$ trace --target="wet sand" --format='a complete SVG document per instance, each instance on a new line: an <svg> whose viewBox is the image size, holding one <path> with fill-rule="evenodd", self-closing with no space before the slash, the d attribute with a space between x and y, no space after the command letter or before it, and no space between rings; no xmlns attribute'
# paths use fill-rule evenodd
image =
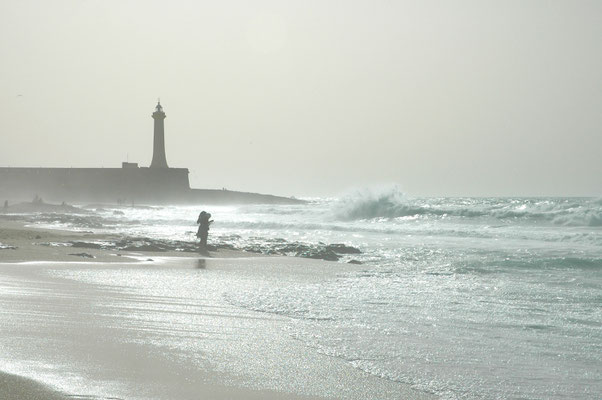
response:
<svg viewBox="0 0 602 400"><path fill-rule="evenodd" d="M73 400L77 398L52 390L51 388L33 380L16 375L5 373L0 371L0 397L4 400L66 400L70 399Z"/></svg>
<svg viewBox="0 0 602 400"><path fill-rule="evenodd" d="M265 281L270 285L318 282L325 279L333 279L344 269L357 267L314 260L280 257L261 257L240 252L224 251L193 257L189 254L124 253L120 256L105 250L84 249L96 257L89 260L67 255L74 252L71 247L45 247L38 243L85 239L102 240L102 236L92 234L39 230L3 222L0 231L0 242L18 249L0 250L0 314L5 323L0 326L0 369L16 375L1 375L0 398L36 399L90 398L149 399L319 399L323 398L374 399L425 399L433 397L415 391L404 385L379 378L354 368L347 361L319 353L286 334L291 318L240 308L224 300L225 294Z"/></svg>

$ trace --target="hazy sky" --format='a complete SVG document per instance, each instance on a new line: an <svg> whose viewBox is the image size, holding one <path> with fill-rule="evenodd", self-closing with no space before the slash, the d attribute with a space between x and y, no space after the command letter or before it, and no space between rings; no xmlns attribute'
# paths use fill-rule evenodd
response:
<svg viewBox="0 0 602 400"><path fill-rule="evenodd" d="M394 182L411 195L602 195L602 0L436 1L168 1L0 0L0 166L118 167L127 159L148 167L152 158L153 110L159 96L168 117L165 121L167 162L173 167L189 167L192 185L288 195L335 195L350 188Z"/></svg>

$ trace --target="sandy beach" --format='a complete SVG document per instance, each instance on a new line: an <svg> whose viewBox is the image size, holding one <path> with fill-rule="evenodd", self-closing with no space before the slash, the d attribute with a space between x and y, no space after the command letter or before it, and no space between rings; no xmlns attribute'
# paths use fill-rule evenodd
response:
<svg viewBox="0 0 602 400"><path fill-rule="evenodd" d="M19 400L23 399L38 400L63 400L77 398L53 390L49 387L36 381L19 376L0 372L0 394L4 400Z"/></svg>
<svg viewBox="0 0 602 400"><path fill-rule="evenodd" d="M252 293L263 286L289 291L297 285L335 279L341 273L357 266L288 257L268 257L228 250L220 250L204 256L178 252L117 252L99 249L79 249L62 245L71 241L100 241L111 239L97 234L38 229L24 226L19 221L0 221L0 244L0 300L3 322L0 334L0 398L7 399L117 398L122 399L267 399L345 398L350 399L424 399L432 397L399 383L380 378L357 369L347 360L318 352L288 334L288 326L298 322L285 316L259 312L237 305L236 292ZM72 254L85 253L95 258Z"/></svg>

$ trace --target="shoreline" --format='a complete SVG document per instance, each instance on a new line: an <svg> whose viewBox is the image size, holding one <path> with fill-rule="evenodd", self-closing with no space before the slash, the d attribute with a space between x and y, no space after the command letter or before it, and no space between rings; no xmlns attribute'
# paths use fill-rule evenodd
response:
<svg viewBox="0 0 602 400"><path fill-rule="evenodd" d="M101 234L88 231L75 231L40 227L28 225L28 222L20 220L7 220L0 217L0 245L7 248L0 247L0 262L46 261L73 262L87 261L92 262L123 262L125 258L133 262L154 257L177 257L188 258L193 257L226 258L254 257L263 255L239 250L221 248L204 252L180 251L170 250L166 251L138 250L123 250L89 247L85 247L85 243L123 240L124 236L117 234ZM84 246L71 246L71 242L78 242ZM191 242L191 246L196 245Z"/></svg>
<svg viewBox="0 0 602 400"><path fill-rule="evenodd" d="M175 350L162 355L144 327L136 326L139 313L125 319L118 314L111 317L114 307L98 309L98 304L116 302L130 304L121 311L128 313L135 307L161 304L164 300L145 289L134 294L117 280L104 283L72 280L71 273L120 275L123 271L136 271L151 278L160 273L196 278L206 276L230 286L231 278L243 282L249 278L275 277L274 285L284 282L311 282L335 278L339 273L359 268L353 265L293 257L279 257L222 249L207 255L187 252L134 252L99 249L80 249L63 246L44 246L39 243L113 239L117 236L31 227L20 221L0 221L0 243L17 248L0 250L0 301L9 306L7 315L16 315L16 327L0 328L2 342L14 357L14 368L3 367L6 385L0 386L0 397L6 393L40 393L39 398L54 400L83 397L103 399L109 397L124 399L153 398L172 399L221 398L271 399L380 398L428 399L436 397L412 389L406 385L386 380L359 370L344 360L323 354L283 334L289 317L240 308L224 301L223 295L217 291L204 300L181 299L192 303L185 309L202 306L221 311L217 313L186 314L191 322L203 319L194 331L226 327L247 332L241 339L249 349L242 352L220 347L229 342L228 337L209 333L210 345L218 348L196 356L203 367L172 359ZM95 383L88 387L62 382L53 371L50 378L36 379L36 372L23 367L21 360L27 362L28 346L42 352L41 357L70 371L67 375L82 374ZM251 368L252 359L270 354L264 371L255 372L260 378L250 379L240 369ZM17 301L2 294L2 288L13 290L23 287L32 294ZM115 392L102 392L97 379L118 382ZM131 386L143 386L149 393L134 397ZM20 343L28 337L32 344L15 349L11 342L18 338ZM69 254L84 251L95 257L91 260ZM176 326L167 325L159 337L164 339ZM144 343L131 346L132 335L141 337ZM221 367L214 365L216 355L223 358ZM37 317L37 313L52 316L51 320ZM28 326L35 326L40 332L30 332ZM192 329L187 321L180 329ZM161 289L165 283L158 281L156 288ZM118 365L134 363L129 369ZM176 313L169 318L178 319L180 314ZM140 303L140 295L147 299ZM65 332L57 335L57 328ZM160 386L170 387L171 392Z"/></svg>

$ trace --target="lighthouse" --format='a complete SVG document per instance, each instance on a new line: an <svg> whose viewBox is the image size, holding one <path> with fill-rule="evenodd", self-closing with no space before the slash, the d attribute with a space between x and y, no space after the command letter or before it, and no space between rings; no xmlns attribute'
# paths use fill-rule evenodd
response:
<svg viewBox="0 0 602 400"><path fill-rule="evenodd" d="M166 116L161 105L159 101L151 117L154 119L154 135L153 156L150 168L169 168L166 161L165 149L164 130L164 120Z"/></svg>

